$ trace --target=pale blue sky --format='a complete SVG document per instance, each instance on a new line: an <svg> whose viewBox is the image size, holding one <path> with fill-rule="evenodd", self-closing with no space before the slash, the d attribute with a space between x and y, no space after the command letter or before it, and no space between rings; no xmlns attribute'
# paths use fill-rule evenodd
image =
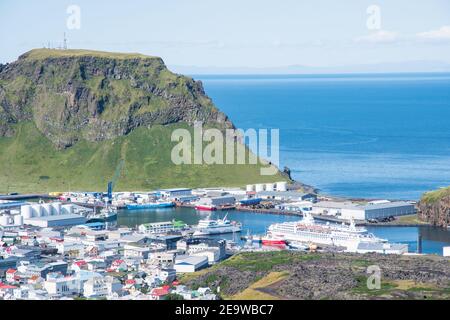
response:
<svg viewBox="0 0 450 320"><path fill-rule="evenodd" d="M84 48L113 51L134 52L161 56L168 65L235 67L269 67L291 65L324 66L334 66L421 60L450 62L450 0L348 0L342 1L326 0L147 0L112 1L100 0L38 0L0 0L0 62L10 62L29 49L40 47L50 42L52 46L59 46L66 31L70 48ZM74 4L81 8L81 30L68 30L66 26L67 7ZM369 5L378 5L381 10L381 30L368 30L366 23L368 16L366 10Z"/></svg>

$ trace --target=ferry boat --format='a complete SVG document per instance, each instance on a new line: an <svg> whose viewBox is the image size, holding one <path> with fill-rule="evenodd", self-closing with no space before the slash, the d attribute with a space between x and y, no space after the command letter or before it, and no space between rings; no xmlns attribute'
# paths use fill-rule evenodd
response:
<svg viewBox="0 0 450 320"><path fill-rule="evenodd" d="M204 236L208 235L221 234L239 232L242 230L242 225L238 222L232 222L227 219L227 213L223 219L213 220L210 219L210 215L206 220L200 220L194 231L193 236Z"/></svg>
<svg viewBox="0 0 450 320"><path fill-rule="evenodd" d="M139 203L127 204L126 206L127 210L133 210L152 209L167 208L176 206L175 205L175 203L171 201L159 201L155 202Z"/></svg>
<svg viewBox="0 0 450 320"><path fill-rule="evenodd" d="M213 205L201 204L199 204L195 206L196 211L197 210L204 211L213 211L217 210L217 207Z"/></svg>
<svg viewBox="0 0 450 320"><path fill-rule="evenodd" d="M314 219L310 213L305 212L302 221L278 223L270 226L267 233L273 237L281 238L287 241L294 241L324 245L348 247L352 247L359 243L386 243L387 240L375 237L373 234L367 232L365 228L356 227L353 220L350 221L350 225L342 224L343 225L331 224L319 224L315 223Z"/></svg>
<svg viewBox="0 0 450 320"><path fill-rule="evenodd" d="M160 222L141 224L138 228L139 231L143 233L152 234L166 234L172 232L187 230L188 229L188 225L182 221L176 220L171 220L173 221Z"/></svg>

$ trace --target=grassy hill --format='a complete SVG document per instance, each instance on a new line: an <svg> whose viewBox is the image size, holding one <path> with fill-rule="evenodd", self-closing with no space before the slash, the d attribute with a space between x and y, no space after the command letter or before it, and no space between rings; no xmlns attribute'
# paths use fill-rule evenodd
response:
<svg viewBox="0 0 450 320"><path fill-rule="evenodd" d="M108 180L112 178L116 167L120 160L124 158L125 164L115 190L147 190L157 188L179 187L240 186L250 183L274 182L287 179L279 174L272 176L260 176L260 165L174 165L171 161L171 149L177 143L169 141L172 130L181 127L189 129L187 124L158 125L151 128L138 128L128 135L109 140L98 142L80 141L72 147L62 150L56 149L49 140L44 137L30 121L16 126L16 136L0 138L0 192L42 192L74 190L104 190Z"/></svg>
<svg viewBox="0 0 450 320"><path fill-rule="evenodd" d="M202 122L205 128L215 128L223 131L234 127L229 118L218 109L204 91L202 83L191 78L170 72L161 58L132 53L120 53L83 50L34 49L21 55L17 61L0 67L0 192L34 192L80 190L104 190L121 158L126 162L115 190L145 190L164 187L239 186L251 183L285 180L280 174L273 176L260 176L260 165L191 165L175 166L170 159L173 144L169 139L174 128L191 128L196 121Z"/></svg>

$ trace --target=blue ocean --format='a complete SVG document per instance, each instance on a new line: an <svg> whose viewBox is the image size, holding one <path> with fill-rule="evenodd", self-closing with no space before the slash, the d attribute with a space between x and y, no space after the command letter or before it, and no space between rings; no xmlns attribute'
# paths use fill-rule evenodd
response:
<svg viewBox="0 0 450 320"><path fill-rule="evenodd" d="M228 115L238 128L276 128L280 129L280 166L290 167L294 179L318 187L322 193L339 196L392 199L419 199L423 192L450 185L450 74L429 74L298 75L269 76L231 75L201 75L192 77L203 82L206 92L218 107Z"/></svg>

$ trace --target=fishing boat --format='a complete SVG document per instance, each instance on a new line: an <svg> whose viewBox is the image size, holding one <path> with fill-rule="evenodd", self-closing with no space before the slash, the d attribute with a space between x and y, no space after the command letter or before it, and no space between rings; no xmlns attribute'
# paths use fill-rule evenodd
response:
<svg viewBox="0 0 450 320"><path fill-rule="evenodd" d="M195 207L196 210L205 211L213 211L217 210L217 207L213 205L201 204L197 204Z"/></svg>
<svg viewBox="0 0 450 320"><path fill-rule="evenodd" d="M135 210L152 209L156 209L174 207L175 203L171 201L157 201L155 202L138 203L128 204L126 206L127 210Z"/></svg>
<svg viewBox="0 0 450 320"><path fill-rule="evenodd" d="M284 245L286 244L286 240L282 237L278 236L275 236L271 234L267 234L267 235L262 237L261 240L262 244L271 246L272 245Z"/></svg>

